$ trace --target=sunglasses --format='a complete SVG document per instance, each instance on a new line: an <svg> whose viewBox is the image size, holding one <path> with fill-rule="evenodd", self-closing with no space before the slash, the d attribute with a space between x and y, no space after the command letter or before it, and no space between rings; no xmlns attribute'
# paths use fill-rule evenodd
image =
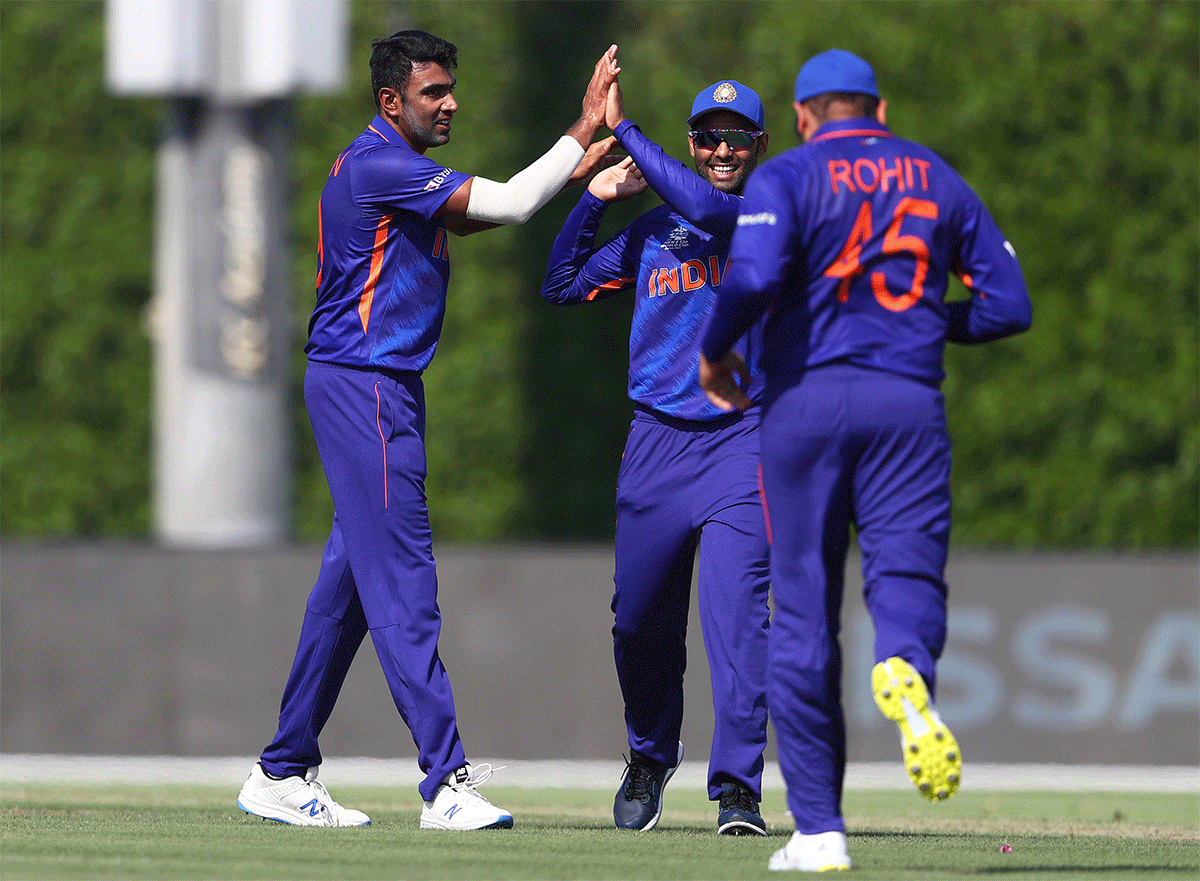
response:
<svg viewBox="0 0 1200 881"><path fill-rule="evenodd" d="M690 131L689 135L697 146L706 149L717 149L722 141L728 144L731 150L748 149L754 146L758 137L762 135L762 131L754 131L719 129L709 129L711 130Z"/></svg>

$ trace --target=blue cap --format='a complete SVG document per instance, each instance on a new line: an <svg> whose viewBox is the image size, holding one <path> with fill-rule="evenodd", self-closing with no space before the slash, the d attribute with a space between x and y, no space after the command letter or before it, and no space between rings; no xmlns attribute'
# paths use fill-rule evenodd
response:
<svg viewBox="0 0 1200 881"><path fill-rule="evenodd" d="M688 121L689 125L694 125L697 117L714 110L732 111L748 119L758 131L764 128L764 109L757 92L734 80L723 80L700 91L693 103Z"/></svg>
<svg viewBox="0 0 1200 881"><path fill-rule="evenodd" d="M879 94L873 69L867 62L850 52L834 48L811 57L801 68L795 80L794 97L798 103L821 94L835 92L864 94L879 99Z"/></svg>

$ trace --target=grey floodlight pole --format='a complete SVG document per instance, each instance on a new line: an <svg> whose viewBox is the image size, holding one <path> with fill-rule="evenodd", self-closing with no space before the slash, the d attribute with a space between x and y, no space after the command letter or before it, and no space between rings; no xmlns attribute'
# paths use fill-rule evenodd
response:
<svg viewBox="0 0 1200 881"><path fill-rule="evenodd" d="M110 89L120 95L161 95L169 99L157 170L154 300L155 523L159 540L173 546L225 548L273 544L286 537L291 481L289 382L288 164L290 140L290 96L300 91L336 91L344 85L346 10L343 0L107 0L106 69Z"/></svg>

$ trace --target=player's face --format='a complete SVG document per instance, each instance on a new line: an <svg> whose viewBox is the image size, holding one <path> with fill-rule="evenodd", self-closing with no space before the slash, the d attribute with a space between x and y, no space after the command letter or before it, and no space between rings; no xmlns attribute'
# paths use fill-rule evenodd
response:
<svg viewBox="0 0 1200 881"><path fill-rule="evenodd" d="M452 95L456 80L451 70L432 62L421 62L413 65L412 72L401 96L400 116L398 123L401 133L412 147L419 152L447 143L450 138L451 120L458 107Z"/></svg>
<svg viewBox="0 0 1200 881"><path fill-rule="evenodd" d="M689 146L698 173L715 188L723 192L740 194L751 171L756 167L758 159L766 152L767 136L764 131L750 146L733 148L723 139L715 147L699 145L694 138L689 138ZM693 127L694 131L715 130L731 130L746 131L754 129L752 123L741 115L726 111L713 111L697 119Z"/></svg>

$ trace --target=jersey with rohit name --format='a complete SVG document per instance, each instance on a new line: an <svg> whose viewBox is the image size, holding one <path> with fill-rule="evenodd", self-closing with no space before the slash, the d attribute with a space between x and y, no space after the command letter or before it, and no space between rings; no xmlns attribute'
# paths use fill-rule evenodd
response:
<svg viewBox="0 0 1200 881"><path fill-rule="evenodd" d="M334 162L319 203L316 299L305 352L313 360L357 367L422 371L434 356L444 317L450 267L445 220L434 216L453 192L471 176L444 167L415 151L380 115Z"/></svg>
<svg viewBox="0 0 1200 881"><path fill-rule="evenodd" d="M710 361L721 356L757 317L767 312L763 360L768 374L840 362L893 372L936 386L943 380L944 342L977 343L1000 338L1029 328L1032 308L1015 252L975 193L948 164L927 147L897 137L873 119L861 118L824 123L809 141L765 163L750 176L731 249L730 267L702 347ZM972 294L967 300L946 301L950 272L958 276Z"/></svg>

